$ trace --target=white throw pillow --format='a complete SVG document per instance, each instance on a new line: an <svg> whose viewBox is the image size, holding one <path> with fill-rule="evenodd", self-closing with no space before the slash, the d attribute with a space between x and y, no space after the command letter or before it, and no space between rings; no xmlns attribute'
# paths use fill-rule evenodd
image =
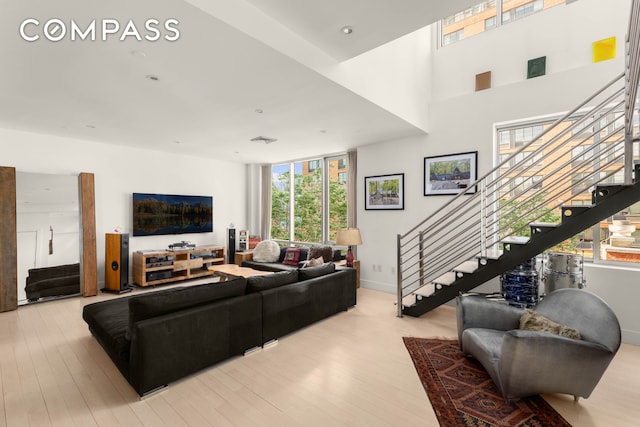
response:
<svg viewBox="0 0 640 427"><path fill-rule="evenodd" d="M270 240L266 240L258 243L255 248L253 252L253 260L260 262L274 262L278 261L280 254L280 246L274 241Z"/></svg>

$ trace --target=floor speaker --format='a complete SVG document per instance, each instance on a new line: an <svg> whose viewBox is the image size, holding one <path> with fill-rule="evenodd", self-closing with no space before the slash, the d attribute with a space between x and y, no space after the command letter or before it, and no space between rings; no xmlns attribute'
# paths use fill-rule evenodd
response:
<svg viewBox="0 0 640 427"><path fill-rule="evenodd" d="M227 228L227 264L234 264L235 262L236 241L236 237L235 228Z"/></svg>
<svg viewBox="0 0 640 427"><path fill-rule="evenodd" d="M105 235L106 246L105 255L106 253L105 266L105 287L103 291L107 292L122 293L132 291L128 284L129 256L129 234L116 234L110 233Z"/></svg>

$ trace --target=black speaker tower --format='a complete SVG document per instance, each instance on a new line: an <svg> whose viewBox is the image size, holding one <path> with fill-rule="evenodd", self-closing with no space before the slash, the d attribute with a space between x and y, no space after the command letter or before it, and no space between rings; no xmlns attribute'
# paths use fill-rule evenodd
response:
<svg viewBox="0 0 640 427"><path fill-rule="evenodd" d="M236 239L235 228L227 228L227 264L235 264Z"/></svg>

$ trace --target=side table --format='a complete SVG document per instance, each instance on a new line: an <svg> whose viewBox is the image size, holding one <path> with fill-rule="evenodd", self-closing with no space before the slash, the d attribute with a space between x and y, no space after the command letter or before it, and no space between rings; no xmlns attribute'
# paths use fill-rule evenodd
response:
<svg viewBox="0 0 640 427"><path fill-rule="evenodd" d="M235 252L234 261L235 265L241 266L243 261L249 261L253 259L253 250L246 250L248 251Z"/></svg>
<svg viewBox="0 0 640 427"><path fill-rule="evenodd" d="M359 288L360 286L360 261L358 260L354 260L353 263L353 267L356 271L356 287ZM343 260L336 262L336 265L342 266L346 266L346 260Z"/></svg>

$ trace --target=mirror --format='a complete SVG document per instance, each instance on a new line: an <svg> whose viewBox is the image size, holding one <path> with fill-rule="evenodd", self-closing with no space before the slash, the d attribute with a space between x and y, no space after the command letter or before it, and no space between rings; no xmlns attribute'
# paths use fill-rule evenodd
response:
<svg viewBox="0 0 640 427"><path fill-rule="evenodd" d="M16 172L16 204L18 305L70 295L80 294L79 262L80 258L80 214L78 196L78 176Z"/></svg>

